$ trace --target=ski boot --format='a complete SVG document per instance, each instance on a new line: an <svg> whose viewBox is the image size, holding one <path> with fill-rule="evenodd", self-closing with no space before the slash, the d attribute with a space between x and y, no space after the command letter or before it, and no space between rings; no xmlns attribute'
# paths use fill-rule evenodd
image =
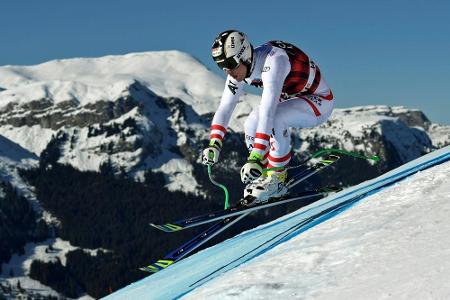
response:
<svg viewBox="0 0 450 300"><path fill-rule="evenodd" d="M288 193L287 180L287 171L285 170L281 172L269 171L267 176L262 176L257 179L253 182L247 185L244 191L244 197L241 201L241 205L246 206L251 206L267 202L271 199L278 198L282 197Z"/></svg>

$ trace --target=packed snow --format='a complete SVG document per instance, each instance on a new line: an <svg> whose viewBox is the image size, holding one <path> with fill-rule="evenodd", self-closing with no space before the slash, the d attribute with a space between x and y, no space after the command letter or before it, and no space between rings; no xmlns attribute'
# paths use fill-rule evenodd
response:
<svg viewBox="0 0 450 300"><path fill-rule="evenodd" d="M320 200L295 212L241 234L186 258L163 270L128 286L105 298L108 299L171 299L181 297L187 299L409 299L449 299L450 287L447 282L450 275L450 229L448 216L450 211L450 145L404 165L381 176Z"/></svg>
<svg viewBox="0 0 450 300"><path fill-rule="evenodd" d="M267 253L221 276L188 294L184 299L446 299L450 298L450 228L450 161L431 169L423 171L391 187L369 197L350 210L278 246Z"/></svg>

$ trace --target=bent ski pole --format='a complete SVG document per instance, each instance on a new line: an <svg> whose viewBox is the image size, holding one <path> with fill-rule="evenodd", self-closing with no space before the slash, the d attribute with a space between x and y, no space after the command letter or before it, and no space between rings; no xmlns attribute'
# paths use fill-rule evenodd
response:
<svg viewBox="0 0 450 300"><path fill-rule="evenodd" d="M208 166L208 173L210 181L215 185L219 187L224 191L225 197L224 205L224 209L228 209L229 207L229 195L228 190L224 185L219 183L213 179L211 174L212 172L212 168L209 164Z"/></svg>

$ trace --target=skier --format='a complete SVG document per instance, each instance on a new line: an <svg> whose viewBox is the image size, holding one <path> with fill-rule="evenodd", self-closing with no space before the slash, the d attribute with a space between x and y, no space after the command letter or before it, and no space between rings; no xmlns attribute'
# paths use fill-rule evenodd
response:
<svg viewBox="0 0 450 300"><path fill-rule="evenodd" d="M245 204L252 205L265 202L272 198L280 198L288 192L286 167L291 159L290 138L289 127L304 128L316 126L326 121L331 114L334 104L332 92L325 82L317 65L301 50L290 43L279 41L270 41L254 49L245 34L235 30L229 30L218 34L212 46L212 57L221 69L227 73L225 88L218 108L212 121L209 146L202 152L202 162L206 165L212 165L218 162L224 136L232 114L242 92L244 84L248 84L263 88L260 104L254 108L245 122L245 141L249 151L249 156L240 173L242 182L247 185L244 191L244 199L251 199ZM277 168L267 172L262 172L266 168Z"/></svg>

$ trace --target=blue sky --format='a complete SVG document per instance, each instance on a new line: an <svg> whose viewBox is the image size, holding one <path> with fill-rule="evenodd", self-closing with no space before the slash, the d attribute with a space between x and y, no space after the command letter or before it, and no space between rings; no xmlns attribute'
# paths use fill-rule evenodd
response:
<svg viewBox="0 0 450 300"><path fill-rule="evenodd" d="M402 105L423 110L433 122L450 124L450 95L444 91L450 86L450 1L420 0L340 1L164 1L115 0L69 1L52 0L32 1L17 0L3 2L0 11L0 65L24 65L35 64L58 58L92 57L133 52L177 49L191 54L216 73L222 74L210 57L210 46L217 33L232 27L246 32L254 46L278 38L296 44L311 56L319 65L327 81L335 93L337 107L345 107L374 104Z"/></svg>

